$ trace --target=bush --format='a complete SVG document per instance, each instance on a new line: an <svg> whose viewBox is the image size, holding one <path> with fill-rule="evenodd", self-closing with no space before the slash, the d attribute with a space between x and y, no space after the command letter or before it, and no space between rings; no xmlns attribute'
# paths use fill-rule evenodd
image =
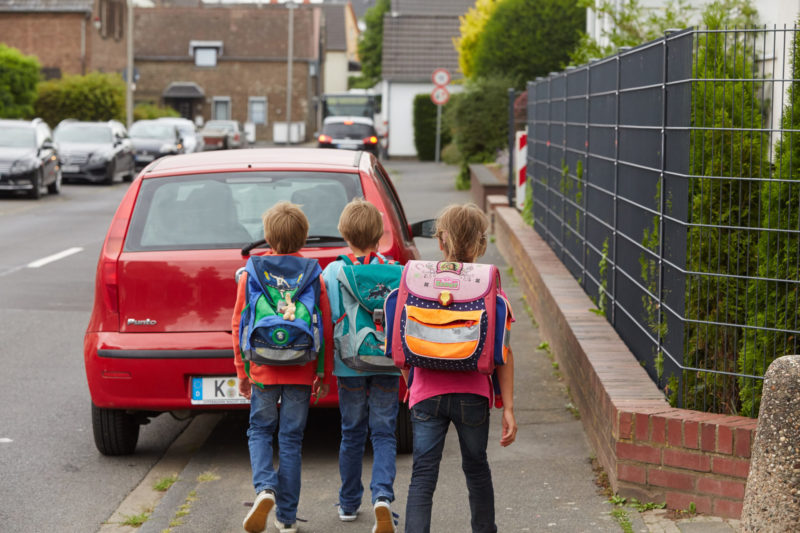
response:
<svg viewBox="0 0 800 533"><path fill-rule="evenodd" d="M428 93L416 95L413 102L413 112L414 140L418 158L422 161L435 161L436 129L437 106L432 101ZM449 131L444 128L444 121L442 121L441 129L440 148L451 141L450 135Z"/></svg>
<svg viewBox="0 0 800 533"><path fill-rule="evenodd" d="M35 107L36 115L43 118L50 126L55 126L62 120L69 118L86 121L124 120L125 106L125 83L118 74L91 73L84 76L74 75L58 80L47 81L39 84Z"/></svg>
<svg viewBox="0 0 800 533"><path fill-rule="evenodd" d="M451 142L443 148L442 148L440 156L441 156L441 161L449 165L455 165L460 164L463 160L463 156L458 149L455 143Z"/></svg>
<svg viewBox="0 0 800 533"><path fill-rule="evenodd" d="M133 120L139 120L154 119L162 117L180 117L180 114L175 109L168 107L163 107L150 103L141 103L135 105Z"/></svg>
<svg viewBox="0 0 800 533"><path fill-rule="evenodd" d="M40 78L40 65L36 57L23 55L19 50L0 44L0 118L31 118L34 114L34 102L36 95L36 86Z"/></svg>
<svg viewBox="0 0 800 533"><path fill-rule="evenodd" d="M451 99L447 107L452 106L445 122L452 125L452 135L455 143L465 162L494 162L496 151L506 147L508 126L508 89L511 85L509 80L499 77L479 79L469 83L464 92Z"/></svg>

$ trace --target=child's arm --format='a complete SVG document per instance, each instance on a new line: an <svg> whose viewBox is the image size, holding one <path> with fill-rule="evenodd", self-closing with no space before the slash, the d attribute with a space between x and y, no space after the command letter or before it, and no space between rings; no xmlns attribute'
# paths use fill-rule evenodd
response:
<svg viewBox="0 0 800 533"><path fill-rule="evenodd" d="M514 384L513 380L514 366L513 353L509 347L507 356L507 360L504 365L496 367L499 384L503 401L502 435L500 441L501 446L507 446L513 443L516 437L517 429L517 425L513 410L513 401Z"/></svg>
<svg viewBox="0 0 800 533"><path fill-rule="evenodd" d="M236 301L232 316L232 341L234 353L234 364L239 382L239 391L242 396L249 399L251 392L251 383L245 371L240 349L239 341L241 314L246 302L246 295L247 273L243 271L238 283Z"/></svg>

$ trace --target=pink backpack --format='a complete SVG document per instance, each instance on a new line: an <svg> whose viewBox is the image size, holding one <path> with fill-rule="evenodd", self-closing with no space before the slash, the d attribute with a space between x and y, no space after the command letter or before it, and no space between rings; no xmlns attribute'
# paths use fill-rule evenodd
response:
<svg viewBox="0 0 800 533"><path fill-rule="evenodd" d="M415 367L451 371L477 371L491 375L496 365L504 364L505 321L510 308L502 293L499 272L496 266L487 264L426 261L409 261L404 269L400 286L387 297L385 304L387 331L387 355L391 355L396 366L402 368Z"/></svg>

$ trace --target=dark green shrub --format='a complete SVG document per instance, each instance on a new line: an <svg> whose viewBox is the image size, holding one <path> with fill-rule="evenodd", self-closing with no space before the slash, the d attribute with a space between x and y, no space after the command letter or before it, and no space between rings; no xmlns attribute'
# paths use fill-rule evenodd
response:
<svg viewBox="0 0 800 533"><path fill-rule="evenodd" d="M180 117L180 114L174 109L170 107L163 107L150 103L138 103L134 109L134 120L155 119L161 117Z"/></svg>
<svg viewBox="0 0 800 533"><path fill-rule="evenodd" d="M69 118L88 121L124 120L125 106L125 83L118 74L91 73L84 76L75 75L40 83L38 87L38 94L35 104L36 115L43 118L51 126L57 125L61 120Z"/></svg>
<svg viewBox="0 0 800 533"><path fill-rule="evenodd" d="M424 161L435 161L436 128L437 116L437 107L432 101L428 93L416 95L413 102L413 110L414 142L419 160ZM441 130L440 148L451 141L450 134L442 123Z"/></svg>
<svg viewBox="0 0 800 533"><path fill-rule="evenodd" d="M0 118L31 118L34 114L34 108L33 104L36 96L36 86L40 78L40 65L36 57L23 55L19 50L0 44Z"/></svg>
<svg viewBox="0 0 800 533"><path fill-rule="evenodd" d="M507 146L508 116L508 89L511 85L508 79L500 77L478 79L467 84L465 91L449 101L448 107L453 106L445 123L451 124L453 139L466 163L477 162L494 162L497 151Z"/></svg>
<svg viewBox="0 0 800 533"><path fill-rule="evenodd" d="M504 0L499 3L486 24L477 45L473 61L475 77L505 76L511 79L513 88L523 89L526 82L559 69L568 64L572 50L579 44L581 33L585 27L586 8L579 6L577 0Z"/></svg>

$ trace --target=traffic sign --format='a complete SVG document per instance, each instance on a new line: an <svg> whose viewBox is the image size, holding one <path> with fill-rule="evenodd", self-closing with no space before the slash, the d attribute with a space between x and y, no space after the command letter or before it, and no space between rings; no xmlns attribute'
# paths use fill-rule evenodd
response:
<svg viewBox="0 0 800 533"><path fill-rule="evenodd" d="M440 106L446 104L449 100L450 95L445 87L436 86L431 93L431 99L433 103Z"/></svg>
<svg viewBox="0 0 800 533"><path fill-rule="evenodd" d="M444 87L450 83L451 77L449 71L443 68L438 68L433 71L432 76L432 80L434 84L438 87Z"/></svg>

